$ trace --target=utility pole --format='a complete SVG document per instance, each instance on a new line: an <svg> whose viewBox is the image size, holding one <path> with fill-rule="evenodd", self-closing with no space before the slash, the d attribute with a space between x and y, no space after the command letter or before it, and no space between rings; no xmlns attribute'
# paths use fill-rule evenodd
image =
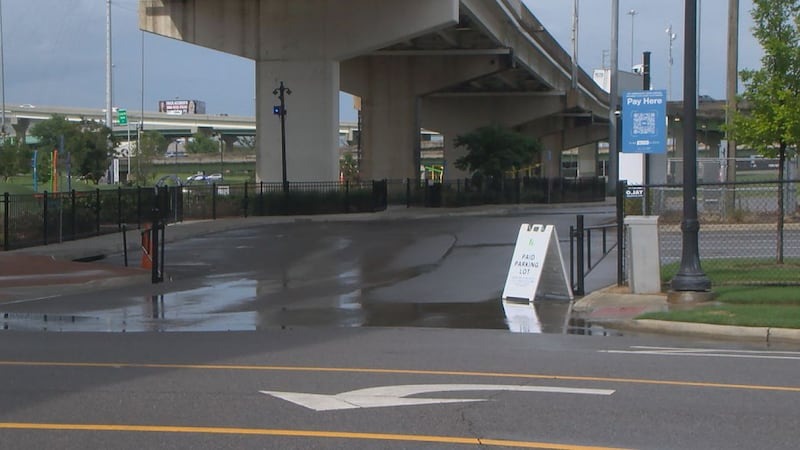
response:
<svg viewBox="0 0 800 450"><path fill-rule="evenodd" d="M107 15L106 28L106 125L109 129L113 129L112 92L112 52L111 13L111 0L106 0L106 11Z"/></svg>
<svg viewBox="0 0 800 450"><path fill-rule="evenodd" d="M682 254L680 268L671 282L672 291L668 297L669 302L693 302L707 299L711 285L710 281L703 271L700 264L698 235L700 226L697 213L697 167L696 116L697 104L697 0L685 0L684 78L683 109L684 150L683 165L683 217L681 225L682 235Z"/></svg>
<svg viewBox="0 0 800 450"><path fill-rule="evenodd" d="M732 123L733 115L737 109L738 67L739 0L729 0L728 9L728 34L726 80L726 129L730 130ZM726 132L727 146L727 153L726 158L727 162L726 179L727 182L735 182L736 178L736 142L731 137L727 130Z"/></svg>
<svg viewBox="0 0 800 450"><path fill-rule="evenodd" d="M579 0L574 0L573 7L573 15L572 38L572 88L577 90L578 84L578 41L579 19Z"/></svg>
<svg viewBox="0 0 800 450"><path fill-rule="evenodd" d="M634 49L635 38L634 31L634 21L635 17L638 13L636 10L632 9L626 13L631 16L631 38L630 61L630 67L633 68L634 64L634 54L635 56Z"/></svg>
<svg viewBox="0 0 800 450"><path fill-rule="evenodd" d="M287 176L286 155L286 144L285 121L287 111L285 107L285 94L291 94L291 90L289 88L285 87L283 81L281 81L279 87L273 90L273 94L278 96L281 105L273 107L273 113L280 116L281 126L282 167L282 176L283 192L288 194L289 188Z"/></svg>
<svg viewBox="0 0 800 450"><path fill-rule="evenodd" d="M618 103L618 69L619 37L619 0L612 0L611 37L610 76L611 80L609 98L609 142L607 172L607 187L606 191L607 195L615 195L617 186L618 176L618 141L617 137Z"/></svg>
<svg viewBox="0 0 800 450"><path fill-rule="evenodd" d="M0 93L2 104L0 130L0 135L3 139L3 143L5 143L6 129L5 95L5 81L4 58L4 39L3 30L2 7L2 0L0 0Z"/></svg>
<svg viewBox="0 0 800 450"><path fill-rule="evenodd" d="M668 36L668 43L669 47L668 56L668 82L667 99L669 102L672 92L672 70L674 62L673 55L673 43L677 36L673 31L672 24L670 24L668 28L665 30Z"/></svg>

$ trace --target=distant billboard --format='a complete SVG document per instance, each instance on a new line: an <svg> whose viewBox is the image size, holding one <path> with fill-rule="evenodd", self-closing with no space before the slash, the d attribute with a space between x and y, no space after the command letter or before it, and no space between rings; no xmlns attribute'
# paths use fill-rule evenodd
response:
<svg viewBox="0 0 800 450"><path fill-rule="evenodd" d="M183 114L206 114L206 106L204 101L192 100L163 100L159 102L159 112L170 114L182 115Z"/></svg>

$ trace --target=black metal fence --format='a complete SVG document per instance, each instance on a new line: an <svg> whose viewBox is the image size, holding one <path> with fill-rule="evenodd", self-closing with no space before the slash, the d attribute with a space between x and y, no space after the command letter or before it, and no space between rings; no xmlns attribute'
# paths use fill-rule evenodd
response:
<svg viewBox="0 0 800 450"><path fill-rule="evenodd" d="M596 177L572 179L560 178L533 178L525 177L499 180L475 179L463 179L441 182L432 182L425 180L418 182L409 179L401 180L389 180L388 185L388 203L409 206L444 207L454 207L492 204L595 202L605 200L605 179Z"/></svg>
<svg viewBox="0 0 800 450"><path fill-rule="evenodd" d="M55 243L120 231L124 228L142 228L143 224L152 222L156 213L160 221L169 222L227 217L348 213L377 211L385 209L389 203L409 206L450 207L490 204L527 203L554 203L603 201L605 197L605 181L600 178L572 179L517 178L501 180L471 179L439 183L417 182L409 180L352 182L289 182L287 192L282 183L198 184L152 188L125 188L26 195L2 194L3 217L0 247L6 250Z"/></svg>
<svg viewBox="0 0 800 450"><path fill-rule="evenodd" d="M157 217L160 221L173 222L188 220L269 215L293 215L371 212L385 209L387 205L387 181L374 181L357 183L289 183L289 191L284 193L283 183L246 183L242 185L222 184L167 186L156 188L124 188L78 192L30 194L3 194L1 207L3 216L0 247L6 250L55 243L120 231L124 228L140 228Z"/></svg>
<svg viewBox="0 0 800 450"><path fill-rule="evenodd" d="M700 183L697 189L697 208L700 227L698 238L700 259L704 271L709 273L713 285L740 284L800 285L800 210L798 206L798 188L800 180L726 183ZM658 215L660 261L664 280L670 280L679 270L682 248L683 187L675 185L651 185L647 186L627 186L624 210L626 215ZM778 203L782 196L783 208Z"/></svg>

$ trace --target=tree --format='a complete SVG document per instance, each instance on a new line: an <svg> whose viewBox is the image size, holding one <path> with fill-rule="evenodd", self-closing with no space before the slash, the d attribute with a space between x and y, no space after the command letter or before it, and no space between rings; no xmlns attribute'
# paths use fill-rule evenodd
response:
<svg viewBox="0 0 800 450"><path fill-rule="evenodd" d="M754 0L752 14L754 25L753 33L763 48L762 67L757 70L746 70L739 72L745 87L740 102L749 105L748 113L734 112L730 133L737 142L749 145L763 155L773 157L777 155L779 160L779 178L778 201L779 208L777 250L777 264L783 264L784 196L783 184L787 151L792 146L796 148L800 140L800 0Z"/></svg>
<svg viewBox="0 0 800 450"><path fill-rule="evenodd" d="M219 152L219 141L200 133L195 133L192 138L186 145L187 152L192 153L200 154L215 153Z"/></svg>
<svg viewBox="0 0 800 450"><path fill-rule="evenodd" d="M457 168L468 171L473 175L488 177L499 183L504 173L514 170L518 170L535 162L543 147L539 141L508 129L495 125L482 127L465 135L456 136L455 147L466 147L468 153L454 161Z"/></svg>
<svg viewBox="0 0 800 450"><path fill-rule="evenodd" d="M69 154L71 174L83 177L93 181L96 185L109 168L111 157L111 152L115 145L115 140L109 128L97 122L85 120L76 123L67 121L63 116L55 115L51 118L38 123L31 128L31 135L36 136L40 141L40 147L44 152L51 151L60 147L63 138L64 151Z"/></svg>
<svg viewBox="0 0 800 450"><path fill-rule="evenodd" d="M166 151L169 144L167 140L161 133L154 131L146 131L141 134L139 142L137 143L135 153L131 160L129 172L139 185L145 184L149 181L154 180L156 173L154 169L153 161L157 155L161 155Z"/></svg>
<svg viewBox="0 0 800 450"><path fill-rule="evenodd" d="M97 122L91 121L81 121L76 144L74 147L69 147L73 153L73 173L90 180L97 184L107 171L111 162L111 155L116 144L116 140L109 128Z"/></svg>
<svg viewBox="0 0 800 450"><path fill-rule="evenodd" d="M353 156L352 152L348 151L343 154L343 155L339 162L340 168L340 172L343 180L351 182L357 181L359 177L359 172L358 163Z"/></svg>
<svg viewBox="0 0 800 450"><path fill-rule="evenodd" d="M0 146L0 174L6 182L12 176L30 171L30 152L25 144L17 141L9 139L4 142Z"/></svg>

